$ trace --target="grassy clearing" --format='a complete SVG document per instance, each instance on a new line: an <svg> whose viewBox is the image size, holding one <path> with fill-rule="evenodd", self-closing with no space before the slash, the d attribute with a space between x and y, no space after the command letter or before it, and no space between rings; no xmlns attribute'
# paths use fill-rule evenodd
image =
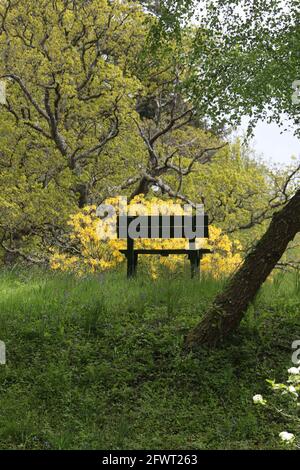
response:
<svg viewBox="0 0 300 470"><path fill-rule="evenodd" d="M300 283L297 277L277 277L273 284L266 284L257 298L239 332L229 344L212 352L203 350L193 355L183 355L182 348L184 335L199 319L221 284L207 279L200 283L186 278L169 278L153 282L145 276L129 283L122 273L79 280L71 276L37 271L3 272L0 276L0 323L1 339L6 342L8 363L0 368L0 449L212 449L265 449L278 447L278 433L287 426L282 420L275 416L265 414L252 404L253 393L269 394L265 378L285 379L285 372L290 363L292 341L300 337Z"/></svg>

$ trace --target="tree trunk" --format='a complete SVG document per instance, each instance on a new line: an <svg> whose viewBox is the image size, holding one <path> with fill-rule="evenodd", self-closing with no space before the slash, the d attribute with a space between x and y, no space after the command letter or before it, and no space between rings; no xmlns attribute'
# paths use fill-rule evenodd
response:
<svg viewBox="0 0 300 470"><path fill-rule="evenodd" d="M246 258L243 264L237 272L232 277L224 291L218 295L200 323L192 330L188 334L186 340L186 348L191 349L198 345L215 346L219 343L237 328L251 301L253 301L261 286L273 269L284 253L289 242L293 240L298 231L300 233L300 190L298 190L291 200L279 211L274 214L269 227L263 236Z"/></svg>
<svg viewBox="0 0 300 470"><path fill-rule="evenodd" d="M81 184L77 184L75 188L75 191L79 193L78 200L78 206L80 209L89 204L89 200L88 195L89 191L88 189L88 185L83 183L79 183Z"/></svg>
<svg viewBox="0 0 300 470"><path fill-rule="evenodd" d="M131 200L136 196L140 194L148 195L150 183L146 178L142 177L137 187L130 196L129 199L130 200Z"/></svg>

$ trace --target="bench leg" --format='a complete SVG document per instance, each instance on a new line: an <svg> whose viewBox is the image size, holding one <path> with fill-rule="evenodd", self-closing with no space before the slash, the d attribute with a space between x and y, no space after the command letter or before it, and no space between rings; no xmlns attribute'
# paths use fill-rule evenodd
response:
<svg viewBox="0 0 300 470"><path fill-rule="evenodd" d="M190 254L191 272L191 278L195 278L199 279L200 277L200 263L202 256L195 250L194 252Z"/></svg>
<svg viewBox="0 0 300 470"><path fill-rule="evenodd" d="M197 256L196 251L195 253L191 253L190 257L191 271L191 278L194 278L196 276L197 272Z"/></svg>
<svg viewBox="0 0 300 470"><path fill-rule="evenodd" d="M134 253L134 275L136 274L138 261L138 254L136 253Z"/></svg>
<svg viewBox="0 0 300 470"><path fill-rule="evenodd" d="M130 278L134 276L136 272L137 260L137 255L134 251L134 239L128 238L127 241L127 277Z"/></svg>

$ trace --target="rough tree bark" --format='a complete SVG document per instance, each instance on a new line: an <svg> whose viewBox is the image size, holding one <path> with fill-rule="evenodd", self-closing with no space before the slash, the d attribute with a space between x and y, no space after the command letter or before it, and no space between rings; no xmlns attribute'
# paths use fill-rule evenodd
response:
<svg viewBox="0 0 300 470"><path fill-rule="evenodd" d="M237 328L250 303L254 298L261 286L282 256L286 249L289 242L293 240L298 231L300 233L300 188L290 201L279 211L274 214L269 227L263 236L246 258L243 264L228 283L224 291L218 295L200 323L187 335L185 345L187 349L192 349L198 346L203 345L211 347L215 346L219 343Z"/></svg>
<svg viewBox="0 0 300 470"><path fill-rule="evenodd" d="M150 185L149 181L146 180L146 178L142 177L138 185L129 198L131 200L136 196L140 194L142 194L147 195L149 191L149 187Z"/></svg>

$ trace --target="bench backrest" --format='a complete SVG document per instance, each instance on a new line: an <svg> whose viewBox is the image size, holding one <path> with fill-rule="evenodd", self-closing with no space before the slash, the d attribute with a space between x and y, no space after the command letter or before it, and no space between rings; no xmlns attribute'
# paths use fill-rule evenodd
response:
<svg viewBox="0 0 300 470"><path fill-rule="evenodd" d="M118 238L125 239L155 238L164 239L183 238L193 240L196 238L209 238L209 229L208 216L206 215L187 215L183 216L171 215L129 216L123 215L117 217L117 234Z"/></svg>

